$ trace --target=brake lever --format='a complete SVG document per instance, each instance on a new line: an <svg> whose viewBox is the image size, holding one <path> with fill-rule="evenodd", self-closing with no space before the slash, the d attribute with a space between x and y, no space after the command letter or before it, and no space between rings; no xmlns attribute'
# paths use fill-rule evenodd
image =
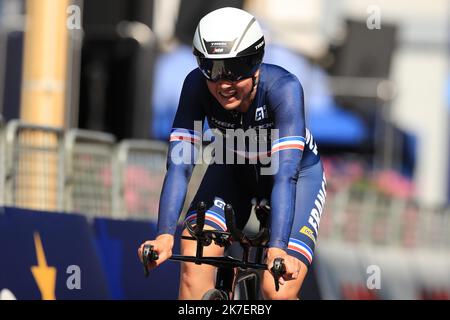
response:
<svg viewBox="0 0 450 320"><path fill-rule="evenodd" d="M286 272L286 269L284 263L284 259L282 258L276 258L273 263L273 265L271 269L271 271L273 275L275 284L275 288L278 293L279 290L279 278L283 276Z"/></svg>
<svg viewBox="0 0 450 320"><path fill-rule="evenodd" d="M158 253L153 250L153 246L148 244L144 245L142 257L142 262L144 269L144 273L145 277L149 277L148 263L152 261L155 261L159 259L159 257Z"/></svg>

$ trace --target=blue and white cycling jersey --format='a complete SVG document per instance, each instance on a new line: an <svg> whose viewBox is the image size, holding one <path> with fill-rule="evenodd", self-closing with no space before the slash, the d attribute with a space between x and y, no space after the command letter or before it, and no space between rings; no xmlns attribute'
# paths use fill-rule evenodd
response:
<svg viewBox="0 0 450 320"><path fill-rule="evenodd" d="M217 202L231 202L235 208L241 208L237 212L250 213L250 199L255 196L260 198L265 197L271 201L271 233L269 246L282 248L309 265L312 260L320 220L325 200L325 178L316 143L305 124L303 89L298 79L283 68L268 64L262 64L255 98L246 113L225 110L208 90L206 80L199 69L195 69L186 77L180 99L171 134L166 176L161 194L158 224L158 234L174 234L185 198L188 184L202 140L201 126L195 125L207 119L210 127L218 130L226 136L227 130L254 130L255 139L266 141L269 146L267 150L259 150L255 153L248 150L249 141L245 141L243 146L233 146L233 152L248 159L257 158L261 161L242 164L214 164L210 165L194 200L210 201L205 223L217 228L226 230L223 209ZM262 175L260 169L269 165L273 166L276 161L276 169L271 176ZM195 211L190 210L185 217L190 221L195 220ZM272 128L277 130L278 136L270 136ZM272 163L262 163L264 157L269 157ZM240 220L241 224L246 222L247 216ZM183 150L182 154L173 150Z"/></svg>

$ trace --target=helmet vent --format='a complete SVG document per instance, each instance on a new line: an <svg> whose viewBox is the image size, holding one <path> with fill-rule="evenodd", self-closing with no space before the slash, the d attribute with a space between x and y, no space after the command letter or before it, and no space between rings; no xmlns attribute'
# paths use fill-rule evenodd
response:
<svg viewBox="0 0 450 320"><path fill-rule="evenodd" d="M240 38L240 39L234 51L238 51L236 50L238 49L246 34L252 25L252 24L257 20L253 17L247 26L242 35Z"/></svg>
<svg viewBox="0 0 450 320"><path fill-rule="evenodd" d="M201 34L200 25L198 27L198 34L200 42L202 46L203 52L207 52L206 51L203 41Z"/></svg>

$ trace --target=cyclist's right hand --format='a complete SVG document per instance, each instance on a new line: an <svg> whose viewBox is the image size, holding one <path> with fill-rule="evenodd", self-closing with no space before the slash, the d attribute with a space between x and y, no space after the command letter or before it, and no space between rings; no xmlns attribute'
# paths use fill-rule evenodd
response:
<svg viewBox="0 0 450 320"><path fill-rule="evenodd" d="M158 255L158 260L152 261L149 262L148 267L149 270L153 269L161 264L172 256L172 250L174 243L174 239L173 235L167 234L163 234L154 239L156 240L146 241L142 243L138 250L138 255L141 262L143 262L143 257L142 257L144 245L152 245L154 250Z"/></svg>

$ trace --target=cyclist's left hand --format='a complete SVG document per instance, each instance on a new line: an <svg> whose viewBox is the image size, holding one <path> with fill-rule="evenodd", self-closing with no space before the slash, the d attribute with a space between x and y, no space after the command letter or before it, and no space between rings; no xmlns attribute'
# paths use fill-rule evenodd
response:
<svg viewBox="0 0 450 320"><path fill-rule="evenodd" d="M284 259L285 269L286 267L286 273L279 280L280 285L283 285L287 281L294 280L298 278L301 267L301 264L299 260L293 257L288 255L284 250L274 247L270 247L267 252L267 258L266 262L268 266L269 270L273 266L273 262L276 258L280 258Z"/></svg>

